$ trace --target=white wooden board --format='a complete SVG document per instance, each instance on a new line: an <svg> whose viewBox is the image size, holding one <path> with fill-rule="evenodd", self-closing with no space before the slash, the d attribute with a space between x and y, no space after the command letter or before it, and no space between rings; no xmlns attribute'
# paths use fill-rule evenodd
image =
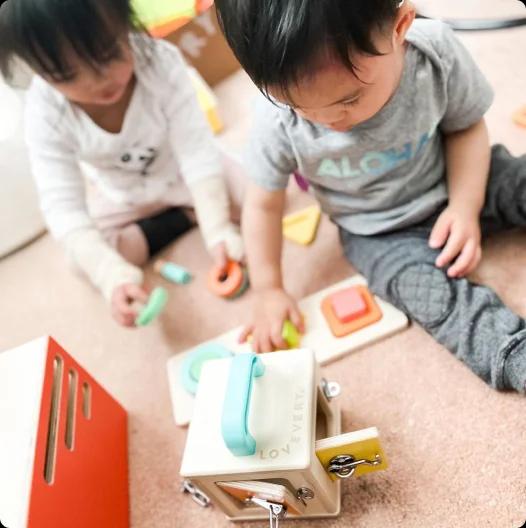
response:
<svg viewBox="0 0 526 528"><path fill-rule="evenodd" d="M343 338L335 338L331 332L321 311L321 302L328 295L351 286L367 284L365 278L359 275L354 276L310 296L300 301L299 306L305 317L307 332L302 336L301 347L313 350L318 362L323 365L335 360L350 352L357 350L396 333L409 326L407 316L391 305L376 297L378 304L384 316L377 322ZM167 365L171 397L176 425L185 426L190 423L193 411L194 397L187 392L183 387L180 380L180 372L182 364L187 354L195 350L196 346L175 356L169 360ZM234 353L251 352L250 344L239 345L238 338L242 329L239 327L207 342L221 344Z"/></svg>

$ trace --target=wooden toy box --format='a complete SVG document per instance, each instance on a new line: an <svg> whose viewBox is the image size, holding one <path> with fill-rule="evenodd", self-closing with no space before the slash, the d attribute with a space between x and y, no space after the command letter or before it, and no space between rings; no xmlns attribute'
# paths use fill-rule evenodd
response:
<svg viewBox="0 0 526 528"><path fill-rule="evenodd" d="M52 338L44 337L9 351L0 353L0 496L0 522L8 528L87 528L100 527L125 528L129 526L127 435L127 415L123 408L63 349Z"/></svg>
<svg viewBox="0 0 526 528"><path fill-rule="evenodd" d="M341 433L340 411L337 402L328 395L313 352L305 349L258 355L265 368L264 375L253 380L252 392L247 418L248 430L256 441L255 454L248 456L235 456L227 447L221 432L223 406L232 358L210 361L204 365L195 401L194 416L190 426L180 474L206 494L230 519L234 521L268 519L270 513L249 501L237 500L223 490L216 482L256 481L280 484L290 491L294 497L304 496L304 512L300 518L333 517L340 513L340 482L331 480L315 454L315 440Z"/></svg>

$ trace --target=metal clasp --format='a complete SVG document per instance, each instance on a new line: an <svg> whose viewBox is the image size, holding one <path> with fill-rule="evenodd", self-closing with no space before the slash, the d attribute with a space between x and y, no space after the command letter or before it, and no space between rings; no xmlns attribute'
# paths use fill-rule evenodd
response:
<svg viewBox="0 0 526 528"><path fill-rule="evenodd" d="M279 528L279 521L285 518L287 513L286 507L282 504L276 503L254 497L249 500L255 504L269 511L269 528Z"/></svg>
<svg viewBox="0 0 526 528"><path fill-rule="evenodd" d="M323 378L321 380L321 388L327 400L330 401L335 398L341 394L341 388L338 382L330 382Z"/></svg>
<svg viewBox="0 0 526 528"><path fill-rule="evenodd" d="M307 506L307 501L313 500L315 497L314 491L309 488L305 487L300 487L296 492L296 498L302 502L304 506Z"/></svg>
<svg viewBox="0 0 526 528"><path fill-rule="evenodd" d="M200 506L204 508L208 507L211 503L210 498L196 486L187 480L183 480L181 488L182 492L190 495L192 499Z"/></svg>
<svg viewBox="0 0 526 528"><path fill-rule="evenodd" d="M351 477L359 466L376 466L382 463L381 457L377 454L374 460L361 459L357 460L351 455L339 455L333 458L329 463L328 472L337 476L341 479L346 479Z"/></svg>

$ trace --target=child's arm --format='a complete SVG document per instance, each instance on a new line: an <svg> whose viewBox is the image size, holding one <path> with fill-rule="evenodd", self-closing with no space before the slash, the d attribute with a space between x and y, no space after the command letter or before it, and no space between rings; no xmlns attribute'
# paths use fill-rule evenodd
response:
<svg viewBox="0 0 526 528"><path fill-rule="evenodd" d="M283 322L288 318L301 331L303 331L302 317L296 303L286 292L283 285L281 267L282 239L282 219L285 201L285 190L268 191L252 183L248 190L243 209L243 236L245 243L252 287L256 294L255 308L251 324L246 327L241 337L241 342L252 334L252 347L255 352L269 352L276 348L287 348L282 336Z"/></svg>
<svg viewBox="0 0 526 528"><path fill-rule="evenodd" d="M240 261L244 258L244 250L239 228L230 221L231 210L230 202L224 178L220 175L201 180L189 185L201 233L207 247L212 252L218 245L224 244L227 255L231 260Z"/></svg>
<svg viewBox="0 0 526 528"><path fill-rule="evenodd" d="M105 298L110 302L113 316L121 324L125 326L134 326L134 321L137 314L132 305L134 301L146 302L147 296L141 286L143 282L143 273L141 269L129 263L104 240L100 232L93 227L85 227L70 232L63 237L61 241L69 257L79 269L83 271L89 279L102 293Z"/></svg>
<svg viewBox="0 0 526 528"><path fill-rule="evenodd" d="M57 116L50 110L46 114L46 104L40 99L33 99L29 97L26 115L26 134L32 171L38 191L41 208L50 232L64 247L69 257L112 304L112 310L116 319L122 324L131 326L134 319L131 306L132 300L142 300L144 295L140 286L144 280L142 270L127 262L121 255L108 245L94 225L87 211L83 176L77 163L74 149L70 135L55 123ZM142 293L135 291L125 293L130 302L123 304L124 285L135 285ZM116 295L117 290L123 295Z"/></svg>
<svg viewBox="0 0 526 528"><path fill-rule="evenodd" d="M447 102L439 127L443 134L449 199L449 204L434 226L430 239L430 246L434 248L444 247L436 262L437 266L442 267L453 263L448 270L449 277L461 277L473 270L479 262L481 255L479 215L483 205L489 173L490 155L489 139L484 117L493 100L493 91L472 57L449 27L433 23L432 27L439 30L440 37L437 41L440 65L447 80Z"/></svg>
<svg viewBox="0 0 526 528"><path fill-rule="evenodd" d="M489 138L485 120L481 118L479 122L465 130L445 135L445 147L449 200L449 205L441 215L435 225L430 238L430 246L434 248L445 246L435 262L438 267L446 266L455 259L454 263L448 270L448 277L461 277L474 270L481 258L481 238L479 218L484 202L490 164L490 149Z"/></svg>
<svg viewBox="0 0 526 528"><path fill-rule="evenodd" d="M67 153L52 155L42 149L31 148L30 158L33 173L37 186L41 207L47 224L51 233L64 247L69 257L87 276L90 280L102 293L107 300L111 301L114 289L121 285L131 283L139 285L143 283L143 274L141 269L129 263L105 241L91 220L86 209L83 177L75 161L67 159Z"/></svg>
<svg viewBox="0 0 526 528"><path fill-rule="evenodd" d="M224 176L224 169L222 157L199 103L185 64L177 48L164 42L163 55L164 67L166 68L169 90L166 96L166 111L169 122L169 131L171 144L179 165L182 176L191 194L195 208L201 233L206 246L211 252L221 244L225 244L228 257L239 262L243 257L243 246L239 229L230 219L230 201Z"/></svg>

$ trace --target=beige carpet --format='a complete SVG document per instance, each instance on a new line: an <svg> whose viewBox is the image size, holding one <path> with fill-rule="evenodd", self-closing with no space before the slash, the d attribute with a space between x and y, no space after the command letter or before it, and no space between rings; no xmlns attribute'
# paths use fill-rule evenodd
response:
<svg viewBox="0 0 526 528"><path fill-rule="evenodd" d="M345 428L349 430L375 425L380 429L392 467L387 472L345 483L341 518L329 521L285 523L298 526L356 527L486 527L519 528L526 520L526 400L519 395L495 393L415 326L403 334L345 358L327 367L327 376L340 382L344 390L342 400ZM216 509L203 510L180 493L178 473L186 432L174 427L164 363L172 354L241 323L252 296L227 304L213 297L204 289L204 277L210 263L196 233L191 233L166 253L171 259L189 267L197 277L189 287L171 287L170 307L158 326L130 332L115 326L102 299L82 280L71 273L59 248L47 236L0 263L0 351L42 334L51 334L128 409L130 416L130 479L132 528L225 527L230 525ZM516 154L525 150L526 131L512 124L510 114L526 101L526 29L465 37L498 93L489 120L494 140L504 141ZM286 244L284 261L285 275L290 290L300 298L353 273L338 247L334 228L325 220L315 244L307 249ZM526 316L526 235L516 234L490 242L477 277L493 285L512 307ZM244 75L238 74L218 88L228 128L224 143L237 146L245 134L252 89ZM305 197L293 192L290 208L296 208ZM149 273L150 284L161 283L158 277Z"/></svg>

